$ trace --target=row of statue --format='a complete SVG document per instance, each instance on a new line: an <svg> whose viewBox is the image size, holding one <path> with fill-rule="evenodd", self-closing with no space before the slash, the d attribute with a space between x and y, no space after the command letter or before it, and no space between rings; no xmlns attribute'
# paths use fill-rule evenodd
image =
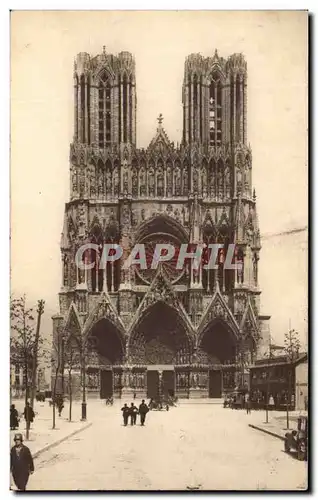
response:
<svg viewBox="0 0 318 500"><path fill-rule="evenodd" d="M130 194L135 197L163 197L186 196L191 191L203 196L221 200L230 199L232 194L231 168L229 164L213 163L198 167L192 167L192 180L188 168L176 167L139 168L134 167L129 171L125 169L122 176L122 189L120 185L119 168L107 169L90 165L86 168L83 166L77 167L73 165L71 169L72 183L72 196L76 197L107 198L118 197L119 193ZM251 193L251 169L244 167L236 169L236 185L242 192Z"/></svg>
<svg viewBox="0 0 318 500"><path fill-rule="evenodd" d="M208 371L203 372L194 372L190 373L182 372L176 372L176 389L189 388L208 388ZM146 371L141 372L125 372L122 374L114 371L114 390L119 389L123 387L144 389L146 386ZM100 384L100 372L98 371L87 372L87 387L93 389L98 389ZM223 388L230 388L235 386L235 373L230 371L231 372L222 372Z"/></svg>

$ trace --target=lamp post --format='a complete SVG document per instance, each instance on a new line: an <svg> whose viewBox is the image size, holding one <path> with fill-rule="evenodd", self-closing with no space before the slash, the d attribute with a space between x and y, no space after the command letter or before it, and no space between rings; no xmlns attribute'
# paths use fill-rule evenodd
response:
<svg viewBox="0 0 318 500"><path fill-rule="evenodd" d="M83 358L82 377L82 395L81 414L81 419L82 421L86 421L87 417L87 412L86 393L86 371L85 354Z"/></svg>
<svg viewBox="0 0 318 500"><path fill-rule="evenodd" d="M81 420L86 422L87 418L87 413L86 392L86 347L87 349L86 341L84 338L82 341L82 393L81 414Z"/></svg>

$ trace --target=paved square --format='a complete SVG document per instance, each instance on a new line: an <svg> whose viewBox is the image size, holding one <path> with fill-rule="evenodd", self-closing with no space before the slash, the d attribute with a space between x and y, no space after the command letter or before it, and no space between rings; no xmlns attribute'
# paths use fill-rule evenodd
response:
<svg viewBox="0 0 318 500"><path fill-rule="evenodd" d="M250 417L242 411L229 410L215 404L184 404L170 410L161 412L153 411L148 413L145 427L140 426L138 417L137 426L123 427L120 409L120 401L110 408L98 402L88 403L89 418L94 424L88 429L44 453L35 462L36 471L29 481L28 490L182 490L190 488L204 490L305 489L307 482L307 463L298 461L283 452L283 442L248 427Z"/></svg>

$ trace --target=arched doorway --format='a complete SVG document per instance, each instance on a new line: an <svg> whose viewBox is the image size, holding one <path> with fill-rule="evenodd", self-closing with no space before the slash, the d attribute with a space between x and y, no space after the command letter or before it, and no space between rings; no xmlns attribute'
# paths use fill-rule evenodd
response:
<svg viewBox="0 0 318 500"><path fill-rule="evenodd" d="M179 365L189 365L191 361L192 347L192 343L182 318L176 309L163 302L159 301L149 308L146 311L135 327L129 342L129 361L131 364L144 365L147 369L147 397L156 397L160 395L174 395L176 392L176 380L175 367Z"/></svg>
<svg viewBox="0 0 318 500"><path fill-rule="evenodd" d="M222 320L215 320L207 326L200 337L198 352L200 357L200 361L208 366L209 371L208 382L208 393L210 398L220 398L224 392L234 389L235 383L236 362L237 354L237 339L234 333L227 323Z"/></svg>
<svg viewBox="0 0 318 500"><path fill-rule="evenodd" d="M124 342L121 334L115 326L108 320L104 318L94 324L89 334L89 338L95 340L89 344L92 346L88 354L87 375L87 381L88 390L92 392L99 393L101 398L104 399L114 395L119 397L121 392L122 383L121 382L121 366L124 360Z"/></svg>

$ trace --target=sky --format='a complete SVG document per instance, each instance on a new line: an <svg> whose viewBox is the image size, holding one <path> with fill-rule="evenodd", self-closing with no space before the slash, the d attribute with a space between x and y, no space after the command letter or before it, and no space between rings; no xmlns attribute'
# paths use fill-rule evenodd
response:
<svg viewBox="0 0 318 500"><path fill-rule="evenodd" d="M307 149L307 13L294 11L197 12L193 11L144 11L140 12L126 11L68 11L16 11L11 14L11 292L16 295L26 294L30 304L42 298L46 301L43 329L48 336L52 332L50 316L58 311L58 294L61 283L60 242L65 202L69 200L69 148L73 133L73 61L78 52L87 52L94 55L102 52L104 45L108 53L131 52L136 59L137 108L137 147L146 147L155 134L159 112L164 116L164 127L171 141L180 142L182 131L182 105L181 98L184 62L187 55L200 52L205 57L213 55L216 47L220 56L227 57L234 52L244 52L248 67L248 138L253 154L253 183L256 190L260 228L263 236L259 277L262 290L262 313L271 315L271 332L276 341L281 341L291 319L292 327L298 329L304 343L307 329L307 231L288 233L296 228L307 228L307 196L308 182Z"/></svg>

